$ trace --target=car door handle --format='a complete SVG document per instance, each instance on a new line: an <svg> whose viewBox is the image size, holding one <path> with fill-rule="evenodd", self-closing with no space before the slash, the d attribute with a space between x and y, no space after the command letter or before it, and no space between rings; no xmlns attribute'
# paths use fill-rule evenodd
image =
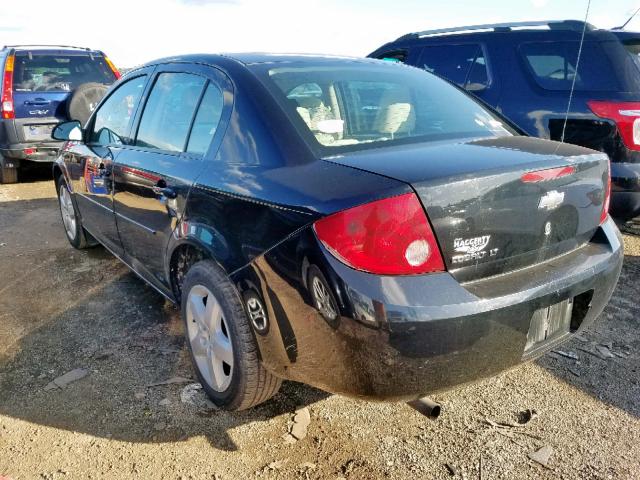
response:
<svg viewBox="0 0 640 480"><path fill-rule="evenodd" d="M177 193L172 188L168 187L155 186L151 188L155 194L158 195L164 196L166 198L170 199L174 199L177 197Z"/></svg>

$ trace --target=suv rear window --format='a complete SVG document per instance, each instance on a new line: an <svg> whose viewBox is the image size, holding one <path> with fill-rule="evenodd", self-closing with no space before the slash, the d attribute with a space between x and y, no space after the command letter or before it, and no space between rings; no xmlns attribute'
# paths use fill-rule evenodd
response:
<svg viewBox="0 0 640 480"><path fill-rule="evenodd" d="M626 50L630 55L632 59L636 66L640 67L640 38L634 38L636 39L626 40L622 42Z"/></svg>
<svg viewBox="0 0 640 480"><path fill-rule="evenodd" d="M81 84L91 82L101 83L109 85L115 81L115 76L101 55L79 54L50 54L27 52L16 52L15 57L13 85L14 83L14 90L26 92L37 91L47 92L52 91L71 91Z"/></svg>
<svg viewBox="0 0 640 480"><path fill-rule="evenodd" d="M579 70L577 77L575 68L579 49L579 41L567 41L565 42L549 42L525 43L520 46L521 53L538 85L544 89L566 91L570 90L575 76L575 90L594 91L620 91L621 87L614 73L614 67L599 42L584 42Z"/></svg>

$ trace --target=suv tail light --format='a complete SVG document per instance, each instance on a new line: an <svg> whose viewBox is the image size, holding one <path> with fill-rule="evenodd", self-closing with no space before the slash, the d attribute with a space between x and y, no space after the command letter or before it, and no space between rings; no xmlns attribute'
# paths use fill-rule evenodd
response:
<svg viewBox="0 0 640 480"><path fill-rule="evenodd" d="M121 75L119 71L115 66L111 60L106 56L104 56L104 60L111 70L118 81L121 77Z"/></svg>
<svg viewBox="0 0 640 480"><path fill-rule="evenodd" d="M611 195L611 171L610 160L609 162L609 167L607 171L607 183L605 187L605 197L603 203L603 209L601 213L600 220L600 226L605 222L607 218L610 205Z"/></svg>
<svg viewBox="0 0 640 480"><path fill-rule="evenodd" d="M409 193L372 202L333 214L317 221L313 226L319 239L328 250L342 262L355 269L377 274L392 275L408 275L444 271L444 263L434 235L422 206L415 194Z"/></svg>
<svg viewBox="0 0 640 480"><path fill-rule="evenodd" d="M3 119L11 119L15 118L13 98L13 82L14 58L13 54L6 57L2 85L1 106L0 111Z"/></svg>
<svg viewBox="0 0 640 480"><path fill-rule="evenodd" d="M613 120L617 126L623 141L627 148L640 152L640 102L621 102L599 101L589 101L588 104L593 113L599 117Z"/></svg>

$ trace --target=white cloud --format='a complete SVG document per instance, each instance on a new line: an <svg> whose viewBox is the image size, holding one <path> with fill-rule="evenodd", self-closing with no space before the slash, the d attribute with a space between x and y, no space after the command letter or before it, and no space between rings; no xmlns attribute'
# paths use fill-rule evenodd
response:
<svg viewBox="0 0 640 480"><path fill-rule="evenodd" d="M14 4L11 9L3 11L0 26L6 43L78 44L104 50L119 66L133 66L156 58L184 53L257 51L327 53L363 56L388 41L410 31L469 24L553 18L583 18L586 1L554 2L547 0L531 0L527 2L488 0L482 2L459 0L398 0L394 3L334 0L159 0L150 1L113 0L98 7L92 2L77 0L54 2L47 0L33 0ZM597 25L608 26L620 25L626 19L625 12L637 4L639 0L611 0L607 2L592 2L592 19ZM10 32L7 27L20 29Z"/></svg>
<svg viewBox="0 0 640 480"><path fill-rule="evenodd" d="M543 8L547 6L549 2L549 0L531 0L531 4L532 4L534 8Z"/></svg>

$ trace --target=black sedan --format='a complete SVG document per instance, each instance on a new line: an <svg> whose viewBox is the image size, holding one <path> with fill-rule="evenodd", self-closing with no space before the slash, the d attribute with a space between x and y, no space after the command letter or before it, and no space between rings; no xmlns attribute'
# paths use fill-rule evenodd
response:
<svg viewBox="0 0 640 480"><path fill-rule="evenodd" d="M495 374L557 346L599 316L618 279L623 256L620 234L607 214L610 195L609 164L606 155L578 147L521 136L508 122L449 84L419 69L375 60L312 56L250 54L185 56L156 61L131 72L113 86L84 127L72 121L55 127L54 137L66 141L53 168L66 235L76 249L101 243L168 299L180 305L195 369L207 394L223 409L244 409L265 401L277 392L282 379L301 381L332 392L370 399L407 400Z"/></svg>

